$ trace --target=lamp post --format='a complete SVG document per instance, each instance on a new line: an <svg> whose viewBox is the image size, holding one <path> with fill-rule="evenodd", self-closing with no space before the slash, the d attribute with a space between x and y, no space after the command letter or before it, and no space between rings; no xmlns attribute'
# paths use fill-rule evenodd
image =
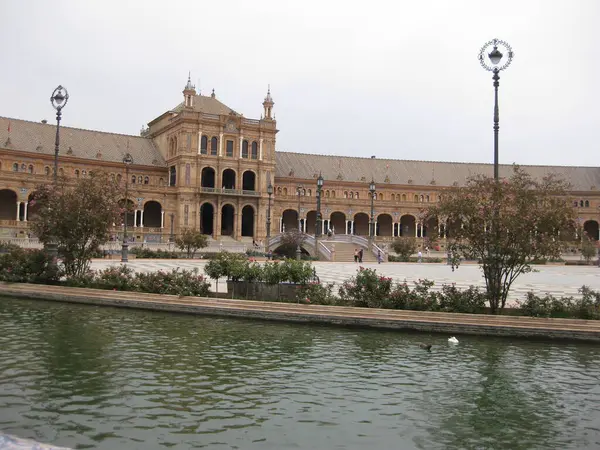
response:
<svg viewBox="0 0 600 450"><path fill-rule="evenodd" d="M318 261L319 257L319 239L322 233L321 203L322 188L324 184L324 180L320 172L318 179L317 180L317 206L315 236L315 255Z"/></svg>
<svg viewBox="0 0 600 450"><path fill-rule="evenodd" d="M271 225L271 199L273 192L273 187L270 181L267 187L268 201L267 215L266 228L266 247L265 249L267 253L269 250L270 231Z"/></svg>
<svg viewBox="0 0 600 450"><path fill-rule="evenodd" d="M52 105L57 112L56 115L57 124L56 129L55 148L54 163L54 183L57 184L58 168L58 159L60 140L59 132L60 128L60 123L62 112L62 110L66 105L68 101L69 97L67 89L60 85L54 90L50 99Z"/></svg>
<svg viewBox="0 0 600 450"><path fill-rule="evenodd" d="M375 233L374 220L374 201L376 194L376 186L373 178L369 185L369 190L371 202L370 220L369 227L369 245L371 251L372 245Z"/></svg>
<svg viewBox="0 0 600 450"><path fill-rule="evenodd" d="M172 243L174 242L174 219L175 215L174 213L170 213L171 222L170 227L170 233L169 242Z"/></svg>
<svg viewBox="0 0 600 450"><path fill-rule="evenodd" d="M127 233L128 229L128 200L129 168L132 163L133 165L133 158L128 152L123 158L123 163L125 166L125 200L124 229L122 247L122 255L121 262L125 263L128 262L128 246L129 246Z"/></svg>
<svg viewBox="0 0 600 450"><path fill-rule="evenodd" d="M479 60L481 65L484 69L493 73L494 99L495 99L494 108L493 126L494 134L494 176L495 180L499 180L499 152L498 147L499 125L498 90L499 84L499 72L505 69L511 64L513 57L513 52L511 46L503 40L493 39L485 44L481 49L479 55ZM498 47L503 48L507 54L506 56L500 51ZM492 47L490 53L486 52Z"/></svg>
<svg viewBox="0 0 600 450"><path fill-rule="evenodd" d="M302 188L301 184L297 186L298 204L298 225L299 239L302 232L301 226L300 207L300 199ZM301 254L302 254L300 241L298 242L296 250L296 258L297 260L301 260Z"/></svg>

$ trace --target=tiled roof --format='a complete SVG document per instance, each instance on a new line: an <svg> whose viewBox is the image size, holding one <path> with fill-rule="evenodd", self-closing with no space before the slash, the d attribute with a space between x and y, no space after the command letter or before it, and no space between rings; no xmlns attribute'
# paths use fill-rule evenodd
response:
<svg viewBox="0 0 600 450"><path fill-rule="evenodd" d="M66 127L61 126L60 135L60 155L100 161L120 162L128 151L132 156L136 165L142 165L164 167L166 163L159 150L155 146L151 139L141 137ZM55 122L46 124L10 118L0 117L0 148L36 153L54 155L54 146L56 130ZM8 133L9 121L11 131ZM10 144L6 146L9 136Z"/></svg>
<svg viewBox="0 0 600 450"><path fill-rule="evenodd" d="M203 113L219 115L228 115L233 110L215 98L209 96L195 95L193 101L193 107L194 111L203 112ZM173 112L178 112L182 110L185 104L182 102L173 109Z"/></svg>
<svg viewBox="0 0 600 450"><path fill-rule="evenodd" d="M276 176L314 179L321 172L325 180L369 183L373 177L377 185L394 184L412 184L416 186L436 185L443 186L464 185L470 176L481 174L493 175L493 164L402 160L318 155L276 151ZM571 184L573 190L587 191L600 188L600 168L590 167L550 166L523 166L533 177L540 178L549 173L559 174ZM500 177L510 176L513 165L500 165Z"/></svg>

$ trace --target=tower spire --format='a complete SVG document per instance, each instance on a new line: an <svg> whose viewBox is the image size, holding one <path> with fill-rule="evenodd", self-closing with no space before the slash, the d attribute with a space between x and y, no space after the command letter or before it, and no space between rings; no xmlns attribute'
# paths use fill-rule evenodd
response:
<svg viewBox="0 0 600 450"><path fill-rule="evenodd" d="M185 107L193 107L193 101L196 94L195 86L192 84L191 79L191 72L192 71L188 72L188 79L183 91L184 97L184 103Z"/></svg>
<svg viewBox="0 0 600 450"><path fill-rule="evenodd" d="M264 118L267 120L273 120L272 112L274 104L270 91L270 83L268 86L268 91L263 103L264 111Z"/></svg>

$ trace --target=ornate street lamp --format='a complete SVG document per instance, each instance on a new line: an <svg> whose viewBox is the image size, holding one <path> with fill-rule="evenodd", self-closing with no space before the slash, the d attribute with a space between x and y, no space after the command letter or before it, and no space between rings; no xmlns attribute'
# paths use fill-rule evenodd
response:
<svg viewBox="0 0 600 450"><path fill-rule="evenodd" d="M321 205L321 201L322 189L324 184L324 180L320 172L318 179L317 180L317 207L315 235L315 255L318 260L319 258L319 239L322 233L322 228Z"/></svg>
<svg viewBox="0 0 600 450"><path fill-rule="evenodd" d="M266 227L267 225L266 234L266 247L265 249L267 253L269 250L270 231L271 225L271 199L273 192L273 187L270 181L267 187L268 201L267 216Z"/></svg>
<svg viewBox="0 0 600 450"><path fill-rule="evenodd" d="M57 184L58 168L58 159L60 140L59 132L60 128L60 122L62 113L62 109L66 106L69 96L67 89L60 85L54 90L50 99L52 105L57 112L56 115L57 124L56 129L55 148L54 167L54 183Z"/></svg>
<svg viewBox="0 0 600 450"><path fill-rule="evenodd" d="M374 238L375 233L374 220L374 201L376 194L376 186L373 178L369 185L369 190L371 202L370 222L369 225L369 234L370 246L372 249L372 242Z"/></svg>
<svg viewBox="0 0 600 450"><path fill-rule="evenodd" d="M122 247L122 255L121 262L125 263L128 262L128 246L129 246L127 233L128 229L128 199L129 169L130 165L134 162L132 157L128 152L123 158L122 162L125 166L125 173L126 171L125 180L125 198L124 229Z"/></svg>
<svg viewBox="0 0 600 450"><path fill-rule="evenodd" d="M300 210L300 198L302 190L302 186L298 184L297 188L298 202L298 231L301 235L302 231L301 223ZM298 242L296 252L296 258L297 260L301 260L301 254L302 254L300 242Z"/></svg>
<svg viewBox="0 0 600 450"><path fill-rule="evenodd" d="M484 69L493 73L492 77L495 94L493 125L494 135L494 179L499 180L499 153L498 146L499 124L498 90L499 84L499 72L507 68L511 63L514 55L511 46L503 40L493 39L485 44L481 49L479 55L479 60L481 65ZM499 47L505 51L506 55L501 52ZM487 53L490 49L491 47L491 52Z"/></svg>

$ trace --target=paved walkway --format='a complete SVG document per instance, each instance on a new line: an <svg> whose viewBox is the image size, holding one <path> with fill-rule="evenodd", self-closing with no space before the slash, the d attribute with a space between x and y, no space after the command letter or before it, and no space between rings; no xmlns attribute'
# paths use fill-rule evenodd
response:
<svg viewBox="0 0 600 450"><path fill-rule="evenodd" d="M584 266L538 265L532 273L522 275L514 282L509 298L509 302L523 299L528 291L533 291L561 296L574 296L578 294L578 289L585 285L595 290L600 290L600 268L593 266ZM361 265L366 268L374 268L383 276L390 277L397 282L406 281L410 283L419 279L428 279L436 282L434 289L440 289L441 285L455 283L458 288L466 288L472 285L485 287L485 283L479 266L474 264L464 264L453 272L450 267L444 264L390 263L377 264L373 263L366 263ZM127 265L136 271L144 272L160 270L170 270L177 267L184 269L198 268L202 274L206 261L198 260L147 260L131 260ZM354 263L313 262L321 282L339 284L355 274L359 265ZM101 269L113 265L120 265L120 262L112 260L93 260L92 269ZM218 287L219 292L226 292L226 284L221 280ZM214 281L212 287L213 292L216 287Z"/></svg>

